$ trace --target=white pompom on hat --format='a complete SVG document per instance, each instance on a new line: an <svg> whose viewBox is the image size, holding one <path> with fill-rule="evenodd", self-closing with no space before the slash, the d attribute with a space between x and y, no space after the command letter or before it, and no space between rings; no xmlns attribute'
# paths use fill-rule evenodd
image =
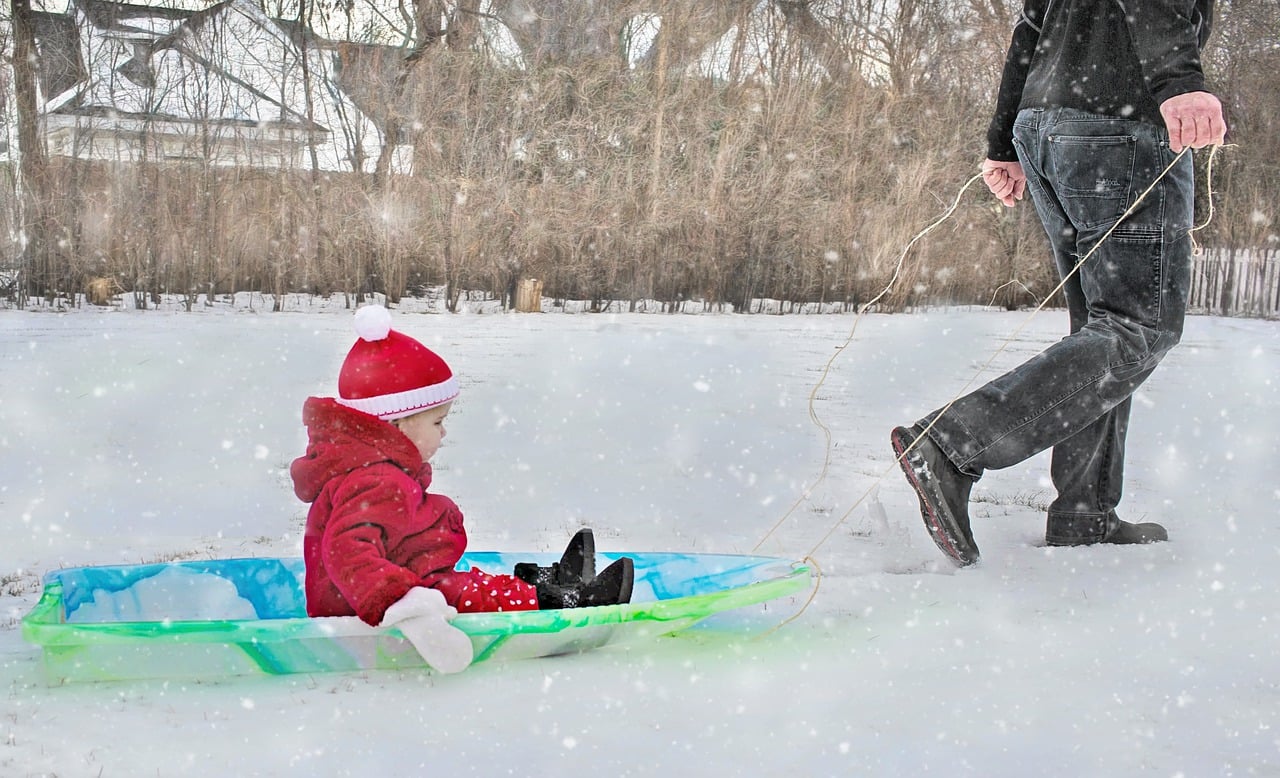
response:
<svg viewBox="0 0 1280 778"><path fill-rule="evenodd" d="M389 421L405 417L453 401L459 393L458 381L445 361L413 338L391 329L391 316L387 309L376 304L357 309L354 325L359 338L347 354L339 374L337 403Z"/></svg>

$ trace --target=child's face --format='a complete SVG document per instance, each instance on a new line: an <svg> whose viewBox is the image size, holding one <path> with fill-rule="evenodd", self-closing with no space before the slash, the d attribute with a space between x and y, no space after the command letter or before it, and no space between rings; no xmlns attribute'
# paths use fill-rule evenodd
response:
<svg viewBox="0 0 1280 778"><path fill-rule="evenodd" d="M417 448L424 462L429 462L439 449L446 434L444 423L452 404L448 403L392 422Z"/></svg>

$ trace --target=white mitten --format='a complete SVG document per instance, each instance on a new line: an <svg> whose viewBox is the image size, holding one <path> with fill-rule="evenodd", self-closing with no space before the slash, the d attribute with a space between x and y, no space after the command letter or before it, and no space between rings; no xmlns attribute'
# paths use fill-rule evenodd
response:
<svg viewBox="0 0 1280 778"><path fill-rule="evenodd" d="M456 609L447 604L440 591L424 587L414 587L386 610L380 627L395 626L431 667L442 673L454 673L465 669L473 660L473 651L470 639L464 632L448 623L457 615Z"/></svg>

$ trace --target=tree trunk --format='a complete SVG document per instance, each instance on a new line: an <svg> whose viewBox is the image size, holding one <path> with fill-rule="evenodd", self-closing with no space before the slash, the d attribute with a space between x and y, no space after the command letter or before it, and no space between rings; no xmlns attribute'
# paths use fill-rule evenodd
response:
<svg viewBox="0 0 1280 778"><path fill-rule="evenodd" d="M19 160L18 173L19 205L19 222L24 241L18 290L20 306L24 305L29 295L47 293L52 269L48 249L46 206L47 160L39 122L38 54L35 46L34 29L30 0L11 0L13 39L13 65L18 131Z"/></svg>

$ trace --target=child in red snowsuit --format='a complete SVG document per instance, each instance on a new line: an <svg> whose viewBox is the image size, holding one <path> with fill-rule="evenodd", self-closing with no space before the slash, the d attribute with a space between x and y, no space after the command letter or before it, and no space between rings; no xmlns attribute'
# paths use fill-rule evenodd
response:
<svg viewBox="0 0 1280 778"><path fill-rule="evenodd" d="M437 590L457 612L508 611L609 604L629 601L633 572L631 559L618 560L599 576L594 576L594 550L589 531L578 534L561 563L547 567L521 565L520 576L454 570L467 545L462 513L450 498L429 492L432 470L429 462L445 434L444 421L458 392L458 383L445 361L413 338L390 329L390 314L379 306L368 306L357 311L356 328L361 337L348 353L340 373L338 398L311 397L305 401L302 418L310 436L306 454L292 462L291 471L297 496L310 504L304 541L306 611L312 616L357 616L373 626L382 623L386 611L418 586Z"/></svg>

